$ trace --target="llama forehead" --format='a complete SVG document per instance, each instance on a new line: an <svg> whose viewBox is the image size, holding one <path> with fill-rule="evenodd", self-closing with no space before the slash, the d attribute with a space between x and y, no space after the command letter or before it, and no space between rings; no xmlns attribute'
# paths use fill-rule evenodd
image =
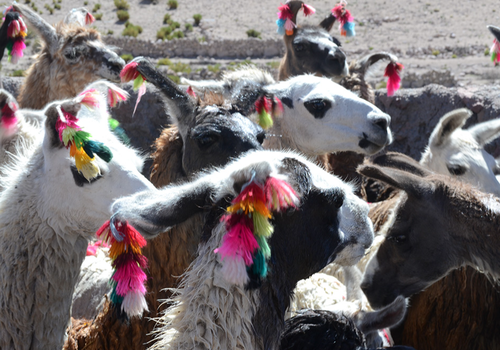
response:
<svg viewBox="0 0 500 350"><path fill-rule="evenodd" d="M328 34L320 32L316 32L312 34L307 36L299 36L294 39L294 45L306 41L312 44L317 46L319 51L326 51L328 52L337 48L338 48L338 45L332 41L332 39Z"/></svg>

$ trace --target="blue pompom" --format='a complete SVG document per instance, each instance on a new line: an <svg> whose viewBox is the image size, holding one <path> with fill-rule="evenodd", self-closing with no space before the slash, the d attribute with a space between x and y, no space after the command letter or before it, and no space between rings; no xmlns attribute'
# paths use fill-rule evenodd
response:
<svg viewBox="0 0 500 350"><path fill-rule="evenodd" d="M346 37L351 37L355 36L355 23L353 22L346 22L343 26L343 28L346 32Z"/></svg>
<svg viewBox="0 0 500 350"><path fill-rule="evenodd" d="M282 19L278 19L276 22L277 26L278 26L277 33L281 35L285 35L285 29L284 27L286 20Z"/></svg>

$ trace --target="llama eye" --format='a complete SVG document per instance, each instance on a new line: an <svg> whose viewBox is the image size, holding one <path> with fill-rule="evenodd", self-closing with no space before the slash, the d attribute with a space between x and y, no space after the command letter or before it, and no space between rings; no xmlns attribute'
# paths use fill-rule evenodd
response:
<svg viewBox="0 0 500 350"><path fill-rule="evenodd" d="M447 165L447 168L450 174L458 176L462 175L466 172L467 168L459 165Z"/></svg>
<svg viewBox="0 0 500 350"><path fill-rule="evenodd" d="M325 114L331 106L331 102L326 100L320 99L316 99L305 102L304 105L309 112L315 117L313 118L319 119L323 118Z"/></svg>
<svg viewBox="0 0 500 350"><path fill-rule="evenodd" d="M205 149L214 144L218 139L218 135L205 133L194 137L198 145L201 149Z"/></svg>
<svg viewBox="0 0 500 350"><path fill-rule="evenodd" d="M266 137L265 133L259 133L257 136L257 140L260 144L264 144L263 143Z"/></svg>
<svg viewBox="0 0 500 350"><path fill-rule="evenodd" d="M295 44L294 47L295 51L300 52L305 50L305 45L303 44Z"/></svg>
<svg viewBox="0 0 500 350"><path fill-rule="evenodd" d="M80 53L75 50L70 50L65 53L65 57L68 59L72 60L77 58L78 56L79 58Z"/></svg>
<svg viewBox="0 0 500 350"><path fill-rule="evenodd" d="M391 238L393 239L395 243L399 244L405 242L407 239L406 235L399 235Z"/></svg>

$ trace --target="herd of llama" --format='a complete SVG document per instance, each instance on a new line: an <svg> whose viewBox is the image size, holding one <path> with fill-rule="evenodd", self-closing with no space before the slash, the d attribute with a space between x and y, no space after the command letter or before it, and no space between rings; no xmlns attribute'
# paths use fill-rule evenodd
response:
<svg viewBox="0 0 500 350"><path fill-rule="evenodd" d="M496 332L500 301L496 284L499 277L500 221L500 162L484 149L500 135L500 118L464 127L474 113L466 108L453 109L439 118L418 161L407 155L385 149L399 136L393 130L398 121L375 105L375 94L366 76L384 62L387 81L386 97L398 94L403 66L394 54L379 51L356 60L350 59L331 30L338 23L341 36L355 36L354 19L343 0L314 25L300 25L300 16L313 16L315 9L302 1L290 0L278 7L278 33L283 36L285 51L276 76L250 65L223 73L219 80L173 82L146 57L136 57L126 64L89 24L95 19L85 8L72 9L60 24L51 25L28 5L15 2L6 9L0 31L0 59L16 63L23 54L27 30L34 31L42 44L18 91L0 89L0 349L130 350L135 349L353 349L499 349L500 337ZM491 51L494 64L500 62L500 28L487 26L495 38ZM119 124L134 117L134 125ZM160 135L152 142L151 134L158 131Z"/></svg>

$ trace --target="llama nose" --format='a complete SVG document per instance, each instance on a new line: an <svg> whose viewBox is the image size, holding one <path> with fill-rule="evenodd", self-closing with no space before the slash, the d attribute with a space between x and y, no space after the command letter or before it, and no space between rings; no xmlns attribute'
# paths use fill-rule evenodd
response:
<svg viewBox="0 0 500 350"><path fill-rule="evenodd" d="M336 48L338 49L331 50L328 55L327 60L330 61L337 61L343 66L344 63L345 65L346 57L345 55L340 49Z"/></svg>
<svg viewBox="0 0 500 350"><path fill-rule="evenodd" d="M377 118L373 120L373 124L385 131L387 128L390 121L390 119L384 116L380 116L382 117L377 117Z"/></svg>

